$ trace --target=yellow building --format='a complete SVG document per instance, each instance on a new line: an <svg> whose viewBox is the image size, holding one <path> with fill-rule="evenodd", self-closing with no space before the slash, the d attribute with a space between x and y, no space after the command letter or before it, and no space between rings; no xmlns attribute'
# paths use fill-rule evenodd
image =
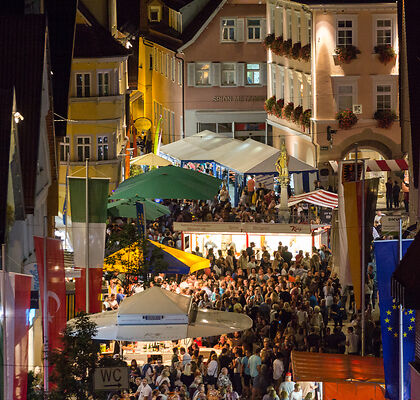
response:
<svg viewBox="0 0 420 400"><path fill-rule="evenodd" d="M59 210L62 212L65 194L67 169L69 176L77 176L84 177L86 173L86 160L89 160L89 176L94 177L110 178L110 190L115 189L121 179L124 167L123 163L124 159L120 154L125 152L126 141L126 93L128 85L127 76L127 62L129 51L113 38L110 32L100 24L80 1L76 19L76 28L74 50L71 72L69 96L69 105L66 135L60 143L59 153L60 157L59 185Z"/></svg>

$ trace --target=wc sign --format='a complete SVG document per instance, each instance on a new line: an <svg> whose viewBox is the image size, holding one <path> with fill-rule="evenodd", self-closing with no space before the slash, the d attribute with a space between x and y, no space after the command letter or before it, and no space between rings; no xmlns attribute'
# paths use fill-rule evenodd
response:
<svg viewBox="0 0 420 400"><path fill-rule="evenodd" d="M129 389L128 371L128 367L114 367L110 368L96 368L94 375L94 391L112 391L116 390Z"/></svg>

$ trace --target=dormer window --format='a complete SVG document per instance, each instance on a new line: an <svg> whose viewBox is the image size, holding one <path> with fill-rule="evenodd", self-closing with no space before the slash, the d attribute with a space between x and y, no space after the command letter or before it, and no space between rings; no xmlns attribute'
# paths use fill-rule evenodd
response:
<svg viewBox="0 0 420 400"><path fill-rule="evenodd" d="M149 21L152 22L160 22L161 20L161 6L150 6L149 9Z"/></svg>

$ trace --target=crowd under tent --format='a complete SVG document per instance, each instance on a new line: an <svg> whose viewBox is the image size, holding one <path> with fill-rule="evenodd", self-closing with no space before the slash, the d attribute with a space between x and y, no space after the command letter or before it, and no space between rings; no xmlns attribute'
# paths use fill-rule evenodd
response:
<svg viewBox="0 0 420 400"><path fill-rule="evenodd" d="M347 400L360 399L385 400L385 390L384 386L385 382L383 363L383 358L354 356L350 355L292 351L291 358L292 368L295 382L317 382L321 385L322 400Z"/></svg>
<svg viewBox="0 0 420 400"><path fill-rule="evenodd" d="M204 172L210 172L217 177L226 180L234 204L237 205L240 196L240 192L245 185L248 178L254 175L257 183L263 183L268 188L274 188L275 182L274 178L277 174L275 164L280 154L280 150L268 145L249 139L243 141L207 131L196 134L179 141L162 146L159 153L177 165L198 168L200 164L205 165ZM289 155L288 167L291 178L291 184L295 194L300 194L314 189L314 183L318 176L318 170L314 167L303 162Z"/></svg>

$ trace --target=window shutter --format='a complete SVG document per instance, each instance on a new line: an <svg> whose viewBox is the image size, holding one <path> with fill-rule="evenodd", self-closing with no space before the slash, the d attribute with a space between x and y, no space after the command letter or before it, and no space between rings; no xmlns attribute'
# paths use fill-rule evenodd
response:
<svg viewBox="0 0 420 400"><path fill-rule="evenodd" d="M267 31L266 26L266 19L262 18L264 19L261 19L261 40L262 42L265 38L267 33L265 32Z"/></svg>
<svg viewBox="0 0 420 400"><path fill-rule="evenodd" d="M265 86L267 83L267 64L265 63L260 63L260 70L261 78L260 76L261 85Z"/></svg>
<svg viewBox="0 0 420 400"><path fill-rule="evenodd" d="M237 63L237 86L244 86L245 82L245 63Z"/></svg>
<svg viewBox="0 0 420 400"><path fill-rule="evenodd" d="M239 42L243 42L244 40L244 29L245 27L244 18L237 18L236 27L237 32L236 33L236 41Z"/></svg>
<svg viewBox="0 0 420 400"><path fill-rule="evenodd" d="M221 64L219 63L212 63L211 66L211 71L212 73L211 78L211 82L210 82L212 86L221 86Z"/></svg>
<svg viewBox="0 0 420 400"><path fill-rule="evenodd" d="M188 70L187 85L190 86L195 86L195 63L188 63L188 67L187 65Z"/></svg>

